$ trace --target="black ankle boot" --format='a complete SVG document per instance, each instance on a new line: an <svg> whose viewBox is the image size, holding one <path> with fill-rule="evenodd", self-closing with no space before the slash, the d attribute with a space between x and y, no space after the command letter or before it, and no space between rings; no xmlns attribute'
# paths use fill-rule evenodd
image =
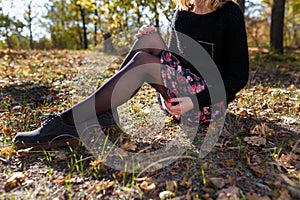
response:
<svg viewBox="0 0 300 200"><path fill-rule="evenodd" d="M14 137L12 142L17 149L21 149L28 148L32 147L36 149L45 149L56 148L65 146L69 145L74 148L80 144L79 136L75 126L66 124L63 120L60 115L56 114L51 114L44 120L40 128L29 132L20 132ZM115 121L111 112L107 112L97 117L100 125L103 128L114 126L116 125L116 121Z"/></svg>

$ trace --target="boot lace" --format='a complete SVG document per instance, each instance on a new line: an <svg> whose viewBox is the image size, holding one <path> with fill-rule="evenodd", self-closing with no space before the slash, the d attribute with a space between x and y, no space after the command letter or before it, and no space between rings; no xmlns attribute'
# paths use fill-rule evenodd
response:
<svg viewBox="0 0 300 200"><path fill-rule="evenodd" d="M42 126L45 126L56 119L61 118L60 115L59 115L55 113L53 114L51 114L46 116L40 117L40 118L42 122Z"/></svg>

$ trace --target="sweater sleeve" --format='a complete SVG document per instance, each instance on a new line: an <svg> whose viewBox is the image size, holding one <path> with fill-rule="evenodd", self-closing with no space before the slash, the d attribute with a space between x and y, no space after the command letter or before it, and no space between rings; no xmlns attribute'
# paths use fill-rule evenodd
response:
<svg viewBox="0 0 300 200"><path fill-rule="evenodd" d="M216 83L211 86L214 87L220 87L224 84L226 95L227 100L234 98L236 93L240 91L246 85L248 81L249 69L249 63L248 52L247 39L244 20L243 15L239 7L235 4L234 6L231 6L224 10L226 14L226 18L227 24L225 36L224 38L225 42L224 41L225 46L223 47L225 55L225 63L223 64L225 68L225 73L222 74L223 82ZM211 102L208 89L207 89L197 94L198 103L200 107L208 106L211 105ZM224 101L221 96L216 100L220 101Z"/></svg>
<svg viewBox="0 0 300 200"><path fill-rule="evenodd" d="M227 98L234 96L238 92L246 85L248 81L249 71L249 61L248 50L247 39L244 20L243 15L239 7L235 4L236 8L231 10L233 11L228 13L228 20L229 24L227 33L226 38L226 55L227 61L225 64L226 69L227 69L223 79L224 84Z"/></svg>

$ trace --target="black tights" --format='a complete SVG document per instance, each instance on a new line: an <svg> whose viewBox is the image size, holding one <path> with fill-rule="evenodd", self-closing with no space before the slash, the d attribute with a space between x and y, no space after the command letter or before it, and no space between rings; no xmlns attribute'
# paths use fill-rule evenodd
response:
<svg viewBox="0 0 300 200"><path fill-rule="evenodd" d="M166 45L161 37L158 33L151 33L153 34L143 36L136 41L121 65L119 71L99 88L91 96L62 113L61 116L67 124L75 124L73 114L75 111L76 117L76 123L79 123L91 118L104 113L113 109L129 100L137 92L144 82L148 83L158 91L160 92L165 99L167 99L167 95L165 87L163 86L160 69L160 57L162 50L166 49Z"/></svg>

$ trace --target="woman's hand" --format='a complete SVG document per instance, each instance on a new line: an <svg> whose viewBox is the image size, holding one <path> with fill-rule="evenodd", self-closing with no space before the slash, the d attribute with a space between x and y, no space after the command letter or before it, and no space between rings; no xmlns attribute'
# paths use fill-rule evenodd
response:
<svg viewBox="0 0 300 200"><path fill-rule="evenodd" d="M139 30L137 34L136 35L137 38L139 38L144 35L147 35L152 33L157 32L157 30L155 26L145 25L143 25Z"/></svg>
<svg viewBox="0 0 300 200"><path fill-rule="evenodd" d="M169 113L173 115L181 115L193 109L194 107L194 105L192 99L189 97L182 97L178 98L174 98L170 99L167 101L165 101L165 105Z"/></svg>

